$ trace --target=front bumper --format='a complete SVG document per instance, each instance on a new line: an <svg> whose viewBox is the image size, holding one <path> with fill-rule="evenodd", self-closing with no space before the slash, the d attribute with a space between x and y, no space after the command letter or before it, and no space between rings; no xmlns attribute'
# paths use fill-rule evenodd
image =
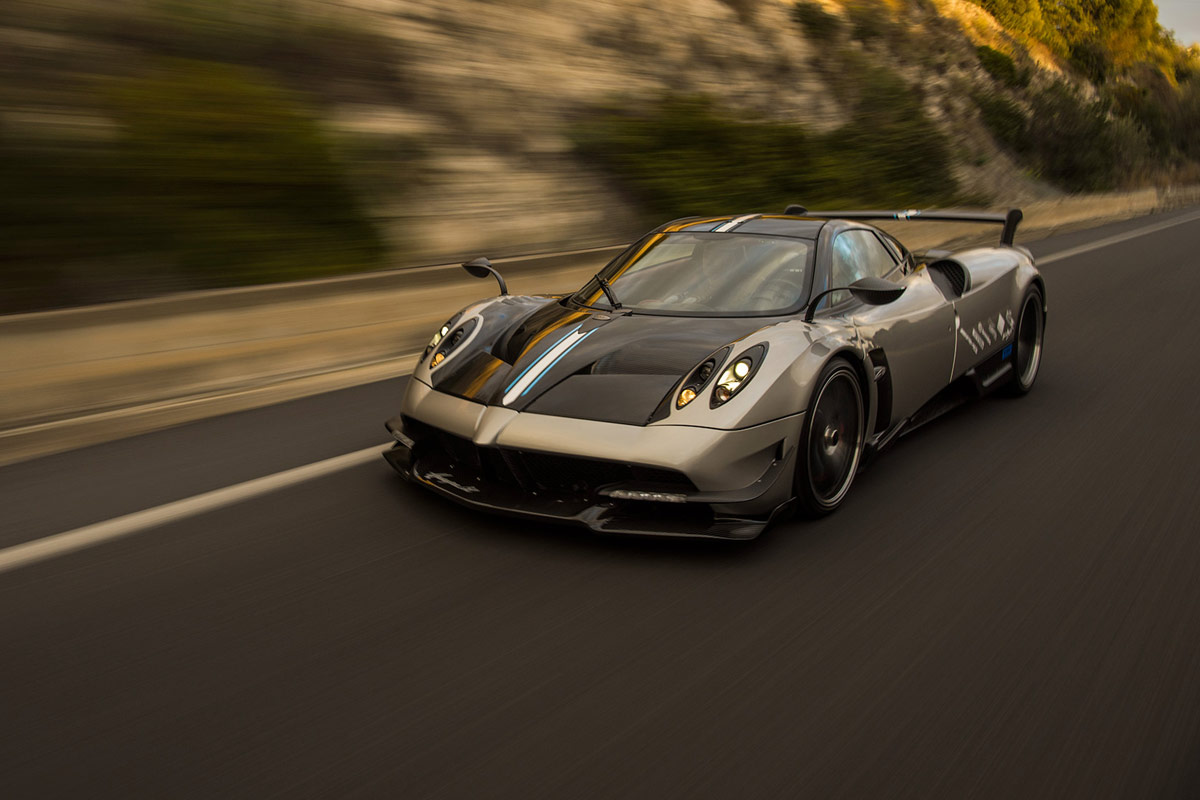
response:
<svg viewBox="0 0 1200 800"><path fill-rule="evenodd" d="M801 414L735 431L672 425L637 426L515 412L442 394L414 381L405 400L405 414L386 423L397 444L384 457L403 477L458 502L492 511L555 522L579 524L600 532L740 539L754 538L791 502L793 469Z"/></svg>

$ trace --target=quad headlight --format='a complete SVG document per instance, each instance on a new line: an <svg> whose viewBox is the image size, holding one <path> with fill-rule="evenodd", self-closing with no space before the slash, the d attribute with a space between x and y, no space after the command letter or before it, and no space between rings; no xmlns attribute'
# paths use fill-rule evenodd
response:
<svg viewBox="0 0 1200 800"><path fill-rule="evenodd" d="M452 317L442 326L434 334L426 348L423 354L422 359L428 358L430 354L443 340L452 329L462 314L459 312Z"/></svg>
<svg viewBox="0 0 1200 800"><path fill-rule="evenodd" d="M448 355L471 334L479 323L478 318L471 318L461 325L455 326L462 313L454 317L439 329L432 338L424 353L423 358L429 358L429 365L431 369L435 368L445 361Z"/></svg>
<svg viewBox="0 0 1200 800"><path fill-rule="evenodd" d="M693 401L711 381L718 367L728 355L730 348L726 347L710 356L693 370L684 381L675 401L675 408L681 409Z"/></svg>
<svg viewBox="0 0 1200 800"><path fill-rule="evenodd" d="M741 354L728 365L721 373L713 390L710 407L715 408L729 401L752 379L761 364L766 352L766 345L758 345Z"/></svg>
<svg viewBox="0 0 1200 800"><path fill-rule="evenodd" d="M449 331L450 329L450 323L442 326L439 331L435 333L426 349L427 352L438 345Z"/></svg>

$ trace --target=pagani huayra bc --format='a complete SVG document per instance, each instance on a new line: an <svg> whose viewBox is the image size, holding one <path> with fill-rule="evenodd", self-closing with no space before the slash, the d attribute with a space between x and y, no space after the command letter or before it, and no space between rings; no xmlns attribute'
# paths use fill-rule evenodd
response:
<svg viewBox="0 0 1200 800"><path fill-rule="evenodd" d="M500 280L501 295L463 308L436 331L408 384L400 414L386 423L396 443L385 458L408 480L469 506L612 532L752 539L787 510L820 517L842 505L862 464L897 436L938 414L954 396L998 390L1021 396L1033 387L1041 362L1046 308L1044 284L1029 251L1012 243L1022 212L811 212L793 205L785 213L679 219L661 226L627 248L572 295L513 297L486 258L463 265L475 276ZM999 245L914 255L892 236L868 223L884 219L998 223L1004 227Z"/></svg>

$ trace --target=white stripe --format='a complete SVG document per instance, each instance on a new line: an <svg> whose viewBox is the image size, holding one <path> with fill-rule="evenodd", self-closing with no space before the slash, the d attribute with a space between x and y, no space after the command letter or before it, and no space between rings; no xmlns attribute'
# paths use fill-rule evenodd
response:
<svg viewBox="0 0 1200 800"><path fill-rule="evenodd" d="M524 389L535 381L541 374L559 355L567 350L579 339L585 335L576 330L562 339L552 348L548 351L515 383L510 387L504 396L502 401L504 405L508 405L520 396Z"/></svg>
<svg viewBox="0 0 1200 800"><path fill-rule="evenodd" d="M731 230L741 224L762 215L758 214L751 214L736 218L714 229L713 232L726 232Z"/></svg>
<svg viewBox="0 0 1200 800"><path fill-rule="evenodd" d="M377 459L383 451L391 446L389 442L259 478L130 514L0 550L0 573L111 541L152 528L211 511Z"/></svg>
<svg viewBox="0 0 1200 800"><path fill-rule="evenodd" d="M1184 217L1170 220L1147 226L1125 233L1097 240L1084 245L1051 254L1045 257L1035 259L1035 264L1042 265L1069 258L1173 227L1195 221L1200 219L1200 211Z"/></svg>

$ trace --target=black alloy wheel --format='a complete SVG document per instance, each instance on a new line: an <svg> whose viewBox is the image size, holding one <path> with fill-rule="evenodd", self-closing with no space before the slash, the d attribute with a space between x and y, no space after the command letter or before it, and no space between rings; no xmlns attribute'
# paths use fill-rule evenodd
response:
<svg viewBox="0 0 1200 800"><path fill-rule="evenodd" d="M863 395L858 376L853 367L844 359L835 358L822 370L806 416L795 475L795 490L802 512L808 517L821 517L834 511L847 495L858 468L863 446L865 423Z"/></svg>

